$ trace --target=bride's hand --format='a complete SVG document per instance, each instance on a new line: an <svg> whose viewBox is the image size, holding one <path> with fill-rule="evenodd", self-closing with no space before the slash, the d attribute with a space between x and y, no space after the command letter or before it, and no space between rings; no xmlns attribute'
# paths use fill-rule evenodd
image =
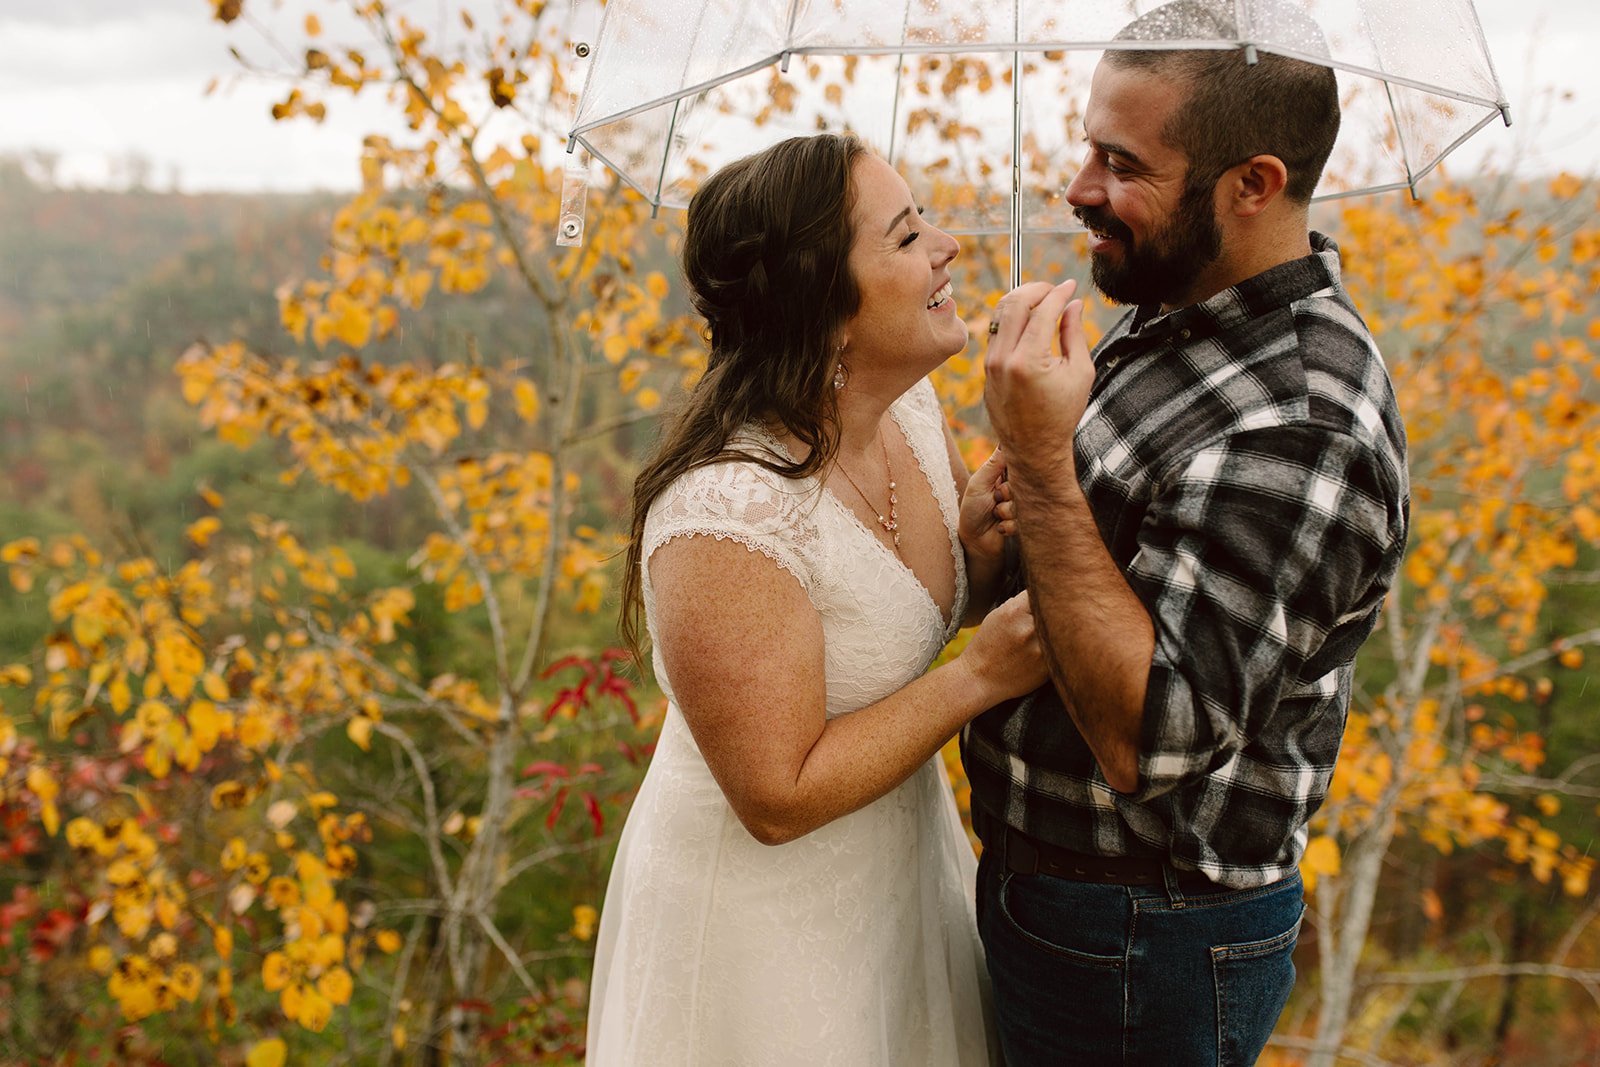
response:
<svg viewBox="0 0 1600 1067"><path fill-rule="evenodd" d="M989 691L990 699L994 703L1031 693L1049 680L1048 666L1036 627L1027 592L1023 591L1001 604L988 614L959 657Z"/></svg>
<svg viewBox="0 0 1600 1067"><path fill-rule="evenodd" d="M1005 460L1000 449L996 448L992 454L969 479L961 500L958 528L959 539L968 556L997 561L1003 554L1005 537L1014 535L1016 530L1013 512L1001 510L1003 503L1009 510L1009 494L1005 485Z"/></svg>

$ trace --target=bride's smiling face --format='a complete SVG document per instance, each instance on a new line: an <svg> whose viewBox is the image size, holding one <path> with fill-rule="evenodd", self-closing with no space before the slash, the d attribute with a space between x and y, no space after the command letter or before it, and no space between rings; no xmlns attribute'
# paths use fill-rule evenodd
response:
<svg viewBox="0 0 1600 1067"><path fill-rule="evenodd" d="M859 310L844 326L846 348L843 357L853 374L884 360L915 366L918 378L964 348L969 340L965 325L957 315L948 268L960 248L955 240L921 218L905 180L883 159L867 153L854 163L853 241L847 262L860 294Z"/></svg>

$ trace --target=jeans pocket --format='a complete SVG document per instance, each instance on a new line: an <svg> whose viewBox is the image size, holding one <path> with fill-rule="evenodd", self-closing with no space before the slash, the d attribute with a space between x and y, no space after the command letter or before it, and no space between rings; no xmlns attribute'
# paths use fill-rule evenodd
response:
<svg viewBox="0 0 1600 1067"><path fill-rule="evenodd" d="M1247 1067L1255 1063L1265 1046L1290 995L1296 975L1292 957L1305 911L1302 906L1291 927L1278 934L1261 940L1213 946L1211 952L1217 1004L1219 1067Z"/></svg>
<svg viewBox="0 0 1600 1067"><path fill-rule="evenodd" d="M1095 923L1090 916L1105 906L1103 900L1092 899L1076 900L1078 895L1103 897L1107 894L1084 894L1077 884L1042 876L1015 875L1009 872L1002 879L998 896L998 910L1008 926L1033 947L1087 967L1116 971L1124 968L1125 950L1121 943L1122 921ZM1111 887L1089 887L1104 890ZM1070 937L1075 943L1066 943Z"/></svg>

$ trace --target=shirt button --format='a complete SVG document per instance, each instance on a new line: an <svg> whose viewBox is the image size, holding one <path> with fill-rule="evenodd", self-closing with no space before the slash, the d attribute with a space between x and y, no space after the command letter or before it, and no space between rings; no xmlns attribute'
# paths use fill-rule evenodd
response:
<svg viewBox="0 0 1600 1067"><path fill-rule="evenodd" d="M1191 330L1186 328L1181 330L1179 334L1180 339L1187 340L1191 337Z"/></svg>

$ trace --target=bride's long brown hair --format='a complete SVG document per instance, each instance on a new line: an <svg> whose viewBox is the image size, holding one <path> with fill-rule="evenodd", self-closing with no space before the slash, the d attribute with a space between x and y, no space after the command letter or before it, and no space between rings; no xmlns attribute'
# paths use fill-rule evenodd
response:
<svg viewBox="0 0 1600 1067"><path fill-rule="evenodd" d="M656 450L635 480L619 630L630 647L641 654L643 532L650 505L679 476L698 467L727 460L747 460L792 479L810 476L831 461L838 448L837 408L833 383L841 328L858 309L860 293L847 265L852 239L853 165L867 150L853 135L823 134L790 139L719 169L697 190L688 207L682 267L694 308L704 319L710 348L705 372L665 431ZM802 460L792 463L766 452L751 453L730 445L734 433L755 419L783 427L809 450Z"/></svg>

